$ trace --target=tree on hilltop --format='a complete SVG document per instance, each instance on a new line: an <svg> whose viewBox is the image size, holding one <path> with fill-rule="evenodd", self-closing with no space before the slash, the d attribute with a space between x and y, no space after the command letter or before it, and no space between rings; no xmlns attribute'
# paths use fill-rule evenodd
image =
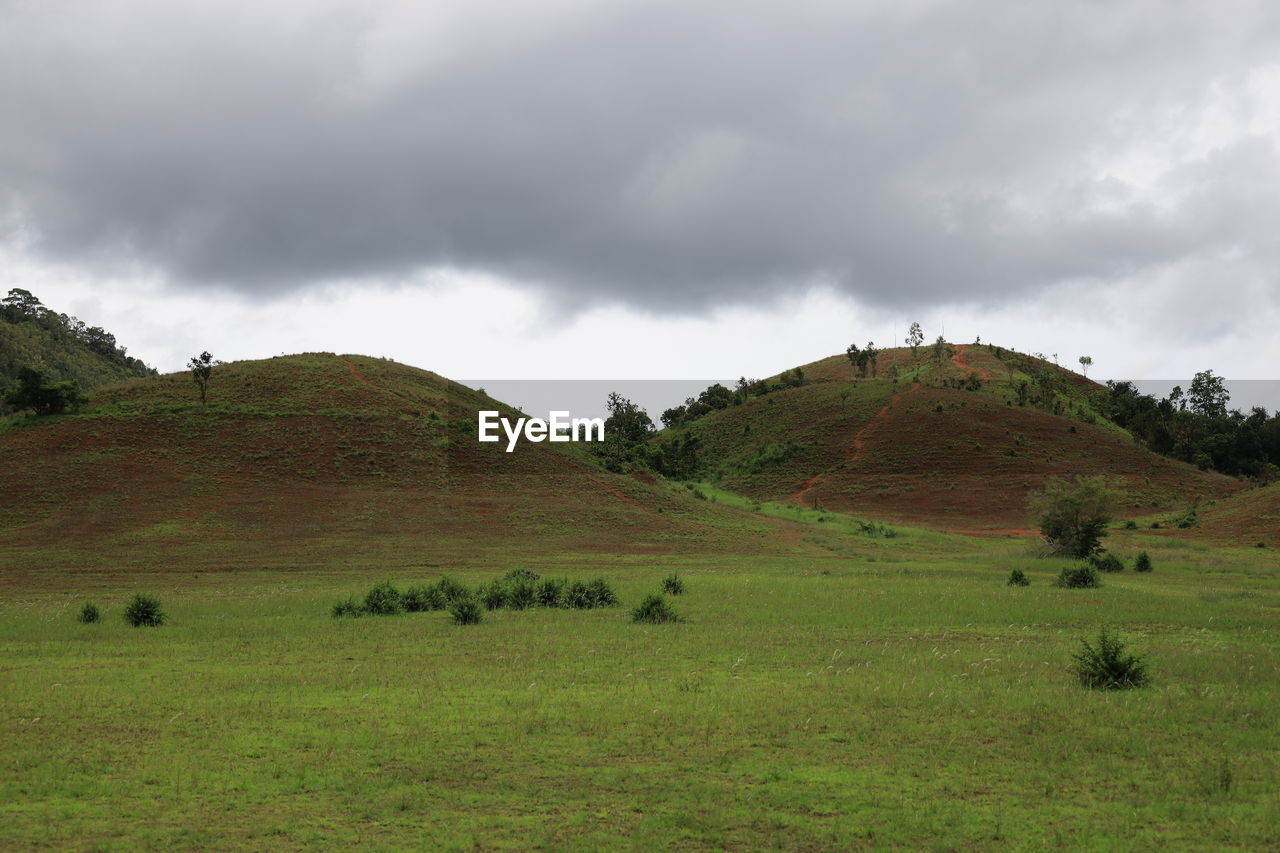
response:
<svg viewBox="0 0 1280 853"><path fill-rule="evenodd" d="M1087 378L1089 368L1093 363L1093 359L1087 355L1079 357L1079 362L1082 368L1083 375Z"/></svg>
<svg viewBox="0 0 1280 853"><path fill-rule="evenodd" d="M193 356L187 365L191 372L193 380L199 389L201 404L207 405L207 386L212 374L213 368L216 363L208 350L197 356Z"/></svg>
<svg viewBox="0 0 1280 853"><path fill-rule="evenodd" d="M910 327L908 336L905 338L905 342L910 346L912 353L913 361L916 359L919 346L924 342L924 335L919 322L913 322Z"/></svg>

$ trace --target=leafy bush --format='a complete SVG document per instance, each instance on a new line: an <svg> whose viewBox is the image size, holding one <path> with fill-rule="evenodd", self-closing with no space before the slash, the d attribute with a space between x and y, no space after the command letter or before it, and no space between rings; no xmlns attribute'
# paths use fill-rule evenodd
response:
<svg viewBox="0 0 1280 853"><path fill-rule="evenodd" d="M1151 572L1153 568L1151 560L1147 552L1142 550L1135 559L1133 571L1141 573Z"/></svg>
<svg viewBox="0 0 1280 853"><path fill-rule="evenodd" d="M437 586L431 585L409 587L401 597L402 608L407 612L422 612L440 610L445 609L447 601Z"/></svg>
<svg viewBox="0 0 1280 853"><path fill-rule="evenodd" d="M400 613L403 608L401 594L390 581L383 581L370 589L364 598L363 611L373 615L394 615Z"/></svg>
<svg viewBox="0 0 1280 853"><path fill-rule="evenodd" d="M563 598L565 607L576 609L590 609L594 603L593 595L585 583L578 581L572 581L565 590Z"/></svg>
<svg viewBox="0 0 1280 853"><path fill-rule="evenodd" d="M1091 566L1101 572L1110 573L1116 573L1124 571L1124 563L1113 554L1107 553L1108 554L1096 555L1091 556L1090 561Z"/></svg>
<svg viewBox="0 0 1280 853"><path fill-rule="evenodd" d="M564 591L568 581L560 579L547 578L539 582L536 587L535 594L536 601L540 606L557 608L563 606Z"/></svg>
<svg viewBox="0 0 1280 853"><path fill-rule="evenodd" d="M650 624L671 623L680 621L680 617L666 602L663 596L659 594L650 594L632 612L632 621L636 623L646 623Z"/></svg>
<svg viewBox="0 0 1280 853"><path fill-rule="evenodd" d="M537 602L535 585L532 580L522 577L511 582L507 589L507 606L514 610L522 610L534 606Z"/></svg>
<svg viewBox="0 0 1280 853"><path fill-rule="evenodd" d="M1012 570L1006 585L1025 587L1031 584L1021 569L1016 568Z"/></svg>
<svg viewBox="0 0 1280 853"><path fill-rule="evenodd" d="M684 591L684 585L682 579L677 575L673 573L663 580L662 587L664 592L673 595L681 595Z"/></svg>
<svg viewBox="0 0 1280 853"><path fill-rule="evenodd" d="M1075 557L1086 557L1101 550L1100 541L1112 516L1117 497L1101 477L1078 477L1072 482L1056 478L1047 483L1044 491L1033 497L1031 506L1039 521L1041 533L1055 552Z"/></svg>
<svg viewBox="0 0 1280 853"><path fill-rule="evenodd" d="M482 620L482 613L480 605L473 597L457 598L449 608L455 624L464 625L479 624Z"/></svg>
<svg viewBox="0 0 1280 853"><path fill-rule="evenodd" d="M447 604L452 604L459 600L470 597L471 594L467 587L446 575L441 577L437 583L436 588L439 594Z"/></svg>
<svg viewBox="0 0 1280 853"><path fill-rule="evenodd" d="M527 581L536 581L540 578L539 574L527 569L520 568L508 571L502 578L502 583L507 583L524 580Z"/></svg>
<svg viewBox="0 0 1280 853"><path fill-rule="evenodd" d="M98 607L91 602L86 602L83 606L77 618L79 622L87 624L99 622L101 615Z"/></svg>
<svg viewBox="0 0 1280 853"><path fill-rule="evenodd" d="M331 609L331 615L334 618L349 617L357 617L363 615L363 610L360 604L356 602L354 598L350 597L345 600L341 600L335 603Z"/></svg>
<svg viewBox="0 0 1280 853"><path fill-rule="evenodd" d="M134 627L154 627L163 625L165 621L165 616L157 599L148 595L137 593L125 609L124 618L127 623Z"/></svg>
<svg viewBox="0 0 1280 853"><path fill-rule="evenodd" d="M505 587L498 581L489 584L481 585L477 590L477 598L486 610L495 610L504 607L507 602L507 592Z"/></svg>
<svg viewBox="0 0 1280 853"><path fill-rule="evenodd" d="M616 594L603 578L596 578L587 585L587 590L590 597L590 606L597 607L607 607L616 605L618 601Z"/></svg>
<svg viewBox="0 0 1280 853"><path fill-rule="evenodd" d="M1075 567L1069 567L1063 568L1055 584L1057 587L1077 589L1082 588L1096 588L1100 586L1098 574L1094 567L1086 563Z"/></svg>
<svg viewBox="0 0 1280 853"><path fill-rule="evenodd" d="M1103 689L1125 689L1142 686L1148 682L1147 664L1133 654L1126 655L1123 643L1103 629L1099 635L1097 648L1091 646L1087 640L1083 640L1080 653L1073 655L1076 672L1082 684L1090 688Z"/></svg>
<svg viewBox="0 0 1280 853"><path fill-rule="evenodd" d="M1137 522L1131 519L1124 522L1124 529L1129 530L1137 530Z"/></svg>

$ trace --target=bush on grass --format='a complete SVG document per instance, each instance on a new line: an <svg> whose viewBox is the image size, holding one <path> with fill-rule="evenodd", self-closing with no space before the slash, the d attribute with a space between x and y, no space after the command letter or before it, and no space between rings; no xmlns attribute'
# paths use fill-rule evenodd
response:
<svg viewBox="0 0 1280 853"><path fill-rule="evenodd" d="M1029 586L1030 582L1021 569L1017 568L1012 570L1006 585L1024 587Z"/></svg>
<svg viewBox="0 0 1280 853"><path fill-rule="evenodd" d="M664 592L673 595L681 595L684 591L684 584L681 578L677 575L673 573L663 580L662 587Z"/></svg>
<svg viewBox="0 0 1280 853"><path fill-rule="evenodd" d="M476 597L486 610L494 610L502 608L507 602L507 590L500 582L496 581L488 584L483 584L477 588Z"/></svg>
<svg viewBox="0 0 1280 853"><path fill-rule="evenodd" d="M445 609L447 602L437 586L431 585L421 585L408 588L401 597L402 608L407 612L425 612Z"/></svg>
<svg viewBox="0 0 1280 853"><path fill-rule="evenodd" d="M1151 572L1153 568L1150 557L1146 551L1142 551L1136 557L1134 563L1134 571L1141 573Z"/></svg>
<svg viewBox="0 0 1280 853"><path fill-rule="evenodd" d="M507 588L506 605L512 610L522 610L534 606L537 602L535 585L532 580L521 577L510 582Z"/></svg>
<svg viewBox="0 0 1280 853"><path fill-rule="evenodd" d="M1086 564L1063 568L1055 584L1058 587L1071 589L1096 588L1101 585L1097 572L1092 565Z"/></svg>
<svg viewBox="0 0 1280 853"><path fill-rule="evenodd" d="M1125 653L1125 647L1118 637L1112 636L1104 628L1099 635L1097 647L1091 646L1087 640L1082 640L1082 650L1073 656L1076 674L1083 685L1096 689L1125 689L1143 686L1148 682L1147 665L1137 656Z"/></svg>
<svg viewBox="0 0 1280 853"><path fill-rule="evenodd" d="M545 578L536 585L535 598L539 606L557 608L563 606L563 599L567 581L563 579Z"/></svg>
<svg viewBox="0 0 1280 853"><path fill-rule="evenodd" d="M401 594L390 581L383 581L371 588L364 598L363 607L364 611L372 615L394 615L400 613L403 608Z"/></svg>
<svg viewBox="0 0 1280 853"><path fill-rule="evenodd" d="M351 617L358 617L362 615L363 611L361 606L352 596L346 599L335 602L331 609L331 615L334 618Z"/></svg>
<svg viewBox="0 0 1280 853"><path fill-rule="evenodd" d="M650 594L632 612L632 621L636 623L657 624L679 622L681 617L667 604L663 596L659 594Z"/></svg>
<svg viewBox="0 0 1280 853"><path fill-rule="evenodd" d="M1101 572L1110 573L1116 573L1124 571L1124 563L1113 554L1108 553L1104 554L1090 556L1090 564L1096 569Z"/></svg>
<svg viewBox="0 0 1280 853"><path fill-rule="evenodd" d="M603 578L595 578L587 586L591 607L608 607L616 605L618 601L617 595Z"/></svg>
<svg viewBox="0 0 1280 853"><path fill-rule="evenodd" d="M99 621L101 617L98 607L92 602L86 602L79 613L77 618L79 622L86 624L95 623Z"/></svg>
<svg viewBox="0 0 1280 853"><path fill-rule="evenodd" d="M482 612L480 604L473 598L467 597L456 599L451 606L450 610L454 623L460 625L466 625L479 624L482 620Z"/></svg>
<svg viewBox="0 0 1280 853"><path fill-rule="evenodd" d="M470 591L465 586L446 575L441 577L437 583L436 588L439 594L447 604L451 605L459 600L467 598L471 596Z"/></svg>
<svg viewBox="0 0 1280 853"><path fill-rule="evenodd" d="M564 606L573 609L590 609L593 605L593 597L587 585L581 581L573 581L566 587L563 598Z"/></svg>
<svg viewBox="0 0 1280 853"><path fill-rule="evenodd" d="M165 621L165 616L157 599L148 595L137 593L125 609L124 618L127 623L134 627L155 627L163 625Z"/></svg>

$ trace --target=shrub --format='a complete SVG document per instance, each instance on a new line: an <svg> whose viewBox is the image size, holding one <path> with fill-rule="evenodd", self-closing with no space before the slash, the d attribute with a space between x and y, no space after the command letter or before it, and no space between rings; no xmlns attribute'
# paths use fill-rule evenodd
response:
<svg viewBox="0 0 1280 853"><path fill-rule="evenodd" d="M505 587L499 582L495 582L480 586L477 591L477 597L486 610L494 610L502 608L507 602L507 593Z"/></svg>
<svg viewBox="0 0 1280 853"><path fill-rule="evenodd" d="M505 583L522 580L531 581L537 581L540 577L538 573L532 571L527 569L520 568L508 571L501 580Z"/></svg>
<svg viewBox="0 0 1280 853"><path fill-rule="evenodd" d="M660 594L649 594L643 602L632 611L632 621L636 623L642 623L655 624L679 622L680 618Z"/></svg>
<svg viewBox="0 0 1280 853"><path fill-rule="evenodd" d="M663 580L662 587L664 592L673 595L681 595L684 591L684 585L682 579L677 575L673 573Z"/></svg>
<svg viewBox="0 0 1280 853"><path fill-rule="evenodd" d="M363 611L373 615L394 615L400 613L403 608L401 594L390 581L383 581L370 589L364 598Z"/></svg>
<svg viewBox="0 0 1280 853"><path fill-rule="evenodd" d="M424 612L444 609L446 605L445 599L436 586L428 585L409 587L400 598L403 609L407 612Z"/></svg>
<svg viewBox="0 0 1280 853"><path fill-rule="evenodd" d="M159 601L154 597L139 593L132 600L125 609L124 616L125 621L134 627L154 627L164 625L165 619Z"/></svg>
<svg viewBox="0 0 1280 853"><path fill-rule="evenodd" d="M564 606L576 609L587 609L592 607L594 602L592 594L587 585L580 581L572 581L567 587L564 593Z"/></svg>
<svg viewBox="0 0 1280 853"><path fill-rule="evenodd" d="M1107 573L1116 573L1124 571L1124 563L1114 555L1109 554L1093 555L1090 559L1090 565L1099 571Z"/></svg>
<svg viewBox="0 0 1280 853"><path fill-rule="evenodd" d="M1083 564L1078 566L1063 568L1055 584L1059 587L1076 589L1081 588L1096 588L1101 586L1097 572L1090 564Z"/></svg>
<svg viewBox="0 0 1280 853"><path fill-rule="evenodd" d="M1031 584L1021 569L1016 568L1012 570L1006 585L1024 587Z"/></svg>
<svg viewBox="0 0 1280 853"><path fill-rule="evenodd" d="M1153 567L1150 557L1146 551L1141 551L1134 560L1134 571L1142 573L1151 572Z"/></svg>
<svg viewBox="0 0 1280 853"><path fill-rule="evenodd" d="M603 578L597 578L588 583L587 590L591 602L589 606L600 607L607 607L616 605L618 601L616 594Z"/></svg>
<svg viewBox="0 0 1280 853"><path fill-rule="evenodd" d="M1124 529L1129 530L1137 530L1137 522L1131 519L1124 522Z"/></svg>
<svg viewBox="0 0 1280 853"><path fill-rule="evenodd" d="M331 615L334 618L349 617L357 617L362 615L363 611L361 605L355 601L354 597L350 597L345 600L341 600L335 603L331 608Z"/></svg>
<svg viewBox="0 0 1280 853"><path fill-rule="evenodd" d="M473 597L457 598L449 608L455 624L464 625L479 624L482 620L482 613L480 605Z"/></svg>
<svg viewBox="0 0 1280 853"><path fill-rule="evenodd" d="M510 584L507 588L507 606L515 610L522 610L534 606L537 602L535 585L531 579L519 578Z"/></svg>
<svg viewBox="0 0 1280 853"><path fill-rule="evenodd" d="M1073 655L1076 672L1082 684L1090 688L1103 689L1124 689L1143 686L1148 680L1146 663L1133 654L1126 655L1123 643L1103 629L1099 635L1097 648L1091 646L1087 640L1083 640L1080 653Z"/></svg>
<svg viewBox="0 0 1280 853"><path fill-rule="evenodd" d="M436 588L443 601L448 605L465 598L470 597L471 593L464 585L454 580L448 576L442 576L437 583Z"/></svg>
<svg viewBox="0 0 1280 853"><path fill-rule="evenodd" d="M91 602L86 602L83 606L77 618L79 622L87 624L99 622L101 615L98 607Z"/></svg>
<svg viewBox="0 0 1280 853"><path fill-rule="evenodd" d="M559 607L563 606L564 591L567 581L560 579L547 578L538 583L535 592L535 597L538 604L545 607Z"/></svg>
<svg viewBox="0 0 1280 853"><path fill-rule="evenodd" d="M1106 485L1102 477L1078 477L1072 482L1055 478L1047 483L1044 491L1033 497L1031 506L1038 518L1042 535L1057 553L1075 557L1086 557L1101 550L1100 541L1106 534L1106 527L1111 519L1116 496Z"/></svg>

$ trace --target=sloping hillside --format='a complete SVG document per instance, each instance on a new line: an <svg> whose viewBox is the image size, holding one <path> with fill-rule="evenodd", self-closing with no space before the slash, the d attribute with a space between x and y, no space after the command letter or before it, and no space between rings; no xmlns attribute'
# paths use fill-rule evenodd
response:
<svg viewBox="0 0 1280 853"><path fill-rule="evenodd" d="M1280 483L1273 483L1268 486L1247 490L1196 509L1197 523L1190 528L1177 530L1176 535L1251 546L1261 543L1268 548L1280 548Z"/></svg>
<svg viewBox="0 0 1280 853"><path fill-rule="evenodd" d="M714 476L724 487L761 500L783 500L878 518L961 530L1028 527L1027 498L1051 477L1102 474L1112 477L1124 491L1126 516L1184 505L1198 497L1230 494L1243 484L1148 452L1121 430L1092 414L1088 392L1101 386L1054 365L992 347L963 344L935 359L931 348L886 350L879 355L876 377L856 378L847 357L835 356L801 367L810 384L759 396L677 428L698 437Z"/></svg>
<svg viewBox="0 0 1280 853"><path fill-rule="evenodd" d="M10 418L0 425L0 481L5 483L0 539L0 567L20 573L31 559L56 560L68 568L102 565L201 570L262 565L301 569L388 560L430 563L477 559L516 551L644 553L712 548L789 546L778 523L703 501L660 482L607 473L578 444L525 444L512 453L476 440L476 410L505 407L470 389L425 371L366 357L312 354L221 366L215 369L204 408L187 373L143 379L101 390L80 415L49 418Z"/></svg>
<svg viewBox="0 0 1280 853"><path fill-rule="evenodd" d="M73 317L53 312L27 291L13 289L0 303L0 413L7 411L4 395L16 385L19 372L24 366L41 372L48 382L75 381L83 392L130 378L151 375L155 372L138 360L128 356L113 335L98 327L91 327Z"/></svg>

